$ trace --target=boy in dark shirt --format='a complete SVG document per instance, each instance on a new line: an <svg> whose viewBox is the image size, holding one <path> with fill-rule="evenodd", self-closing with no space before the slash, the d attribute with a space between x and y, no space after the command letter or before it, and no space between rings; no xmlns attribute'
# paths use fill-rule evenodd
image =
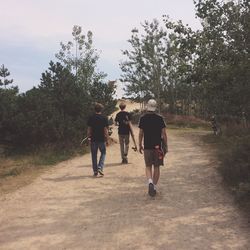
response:
<svg viewBox="0 0 250 250"><path fill-rule="evenodd" d="M156 107L156 101L152 99L148 101L147 108L147 113L140 118L139 125L140 130L139 135L139 151L141 154L144 150L144 157L146 168L146 176L148 180L148 192L150 196L156 196L156 186L158 182L160 175L160 171L159 166L163 164L163 160L164 154L168 151L167 146L167 141L166 126L163 118L159 115L155 113ZM165 145L165 152L162 151L162 141ZM144 137L144 148L142 145L142 141ZM152 170L152 165L154 167Z"/></svg>
<svg viewBox="0 0 250 250"><path fill-rule="evenodd" d="M90 138L91 153L92 159L92 164L94 175L94 176L98 176L98 172L101 176L104 176L103 170L106 153L106 145L108 142L108 119L101 114L103 107L100 103L96 103L94 108L96 113L89 117L87 124L88 128L87 133L88 138ZM101 153L98 164L97 161L97 155L98 149L99 149Z"/></svg>
<svg viewBox="0 0 250 250"><path fill-rule="evenodd" d="M129 138L130 132L132 136L134 139L134 136L131 121L131 117L129 113L125 111L126 105L123 101L119 106L121 111L118 113L117 114L115 118L116 125L118 125L118 131L120 147L121 152L122 164L127 164L128 162L128 158L129 142ZM135 147L136 149L136 144Z"/></svg>

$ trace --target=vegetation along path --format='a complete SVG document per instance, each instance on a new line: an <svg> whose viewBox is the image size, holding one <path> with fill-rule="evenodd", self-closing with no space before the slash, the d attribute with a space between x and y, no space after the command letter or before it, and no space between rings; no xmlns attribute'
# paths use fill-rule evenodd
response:
<svg viewBox="0 0 250 250"><path fill-rule="evenodd" d="M129 165L120 165L119 143L112 144L108 149L104 178L92 178L91 161L89 154L59 164L54 168L47 171L30 184L12 193L0 196L0 249L109 249L165 249L170 250L187 249L250 249L249 237L250 233L247 222L237 209L228 193L224 190L219 176L216 171L216 161L199 139L202 132L181 132L177 130L169 130L169 151L167 158L167 164L163 167L159 185L159 194L154 198L150 198L147 194L147 188L144 173L144 165L143 156L130 150ZM113 133L115 139L117 131Z"/></svg>

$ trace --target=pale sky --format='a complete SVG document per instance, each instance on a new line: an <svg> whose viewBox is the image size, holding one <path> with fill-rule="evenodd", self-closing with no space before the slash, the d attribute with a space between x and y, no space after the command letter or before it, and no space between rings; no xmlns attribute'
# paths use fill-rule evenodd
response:
<svg viewBox="0 0 250 250"><path fill-rule="evenodd" d="M72 29L75 24L81 26L85 34L90 29L93 33L94 47L101 52L98 66L99 70L108 74L107 80L112 80L119 79L121 72L119 68L119 63L123 58L121 50L128 48L129 45L127 41L131 36L131 30L134 28L140 28L142 23L146 20L151 21L155 18L161 21L164 14L169 15L172 20L181 20L195 29L200 28L199 20L195 18L195 13L193 0L104 0L8 0L0 0L1 11L0 34L0 65L4 64L9 70L14 81L14 85L19 87L20 92L24 92L39 84L41 75L48 67L50 60L56 61L55 54L60 50L60 42L66 42L72 40Z"/></svg>

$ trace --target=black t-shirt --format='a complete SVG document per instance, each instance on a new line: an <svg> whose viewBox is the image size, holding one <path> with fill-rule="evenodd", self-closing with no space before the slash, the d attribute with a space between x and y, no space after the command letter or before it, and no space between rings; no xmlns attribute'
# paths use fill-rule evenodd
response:
<svg viewBox="0 0 250 250"><path fill-rule="evenodd" d="M100 114L95 114L91 116L90 116L87 123L88 126L91 127L92 131L91 136L91 141L96 142L103 142L105 141L104 130L105 127L108 127L108 119L102 115Z"/></svg>
<svg viewBox="0 0 250 250"><path fill-rule="evenodd" d="M144 149L154 149L156 145L161 145L161 134L162 128L165 128L166 126L162 116L152 112L148 112L140 118L139 124L139 128L143 130L144 134Z"/></svg>
<svg viewBox="0 0 250 250"><path fill-rule="evenodd" d="M131 119L130 113L129 113L125 111L121 111L118 113L117 114L115 118L115 122L118 122L119 124L118 130L118 134L124 135L128 135L130 131L130 127L129 126L128 121L132 120Z"/></svg>

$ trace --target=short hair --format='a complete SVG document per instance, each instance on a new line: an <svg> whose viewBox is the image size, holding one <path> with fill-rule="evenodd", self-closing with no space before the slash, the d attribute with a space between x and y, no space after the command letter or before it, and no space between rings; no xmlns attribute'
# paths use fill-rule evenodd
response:
<svg viewBox="0 0 250 250"><path fill-rule="evenodd" d="M123 102L121 102L119 106L120 109L123 110L126 108L126 104Z"/></svg>
<svg viewBox="0 0 250 250"><path fill-rule="evenodd" d="M103 105L99 103L95 103L95 107L94 105L95 112L99 112L98 113L102 111L103 109Z"/></svg>

